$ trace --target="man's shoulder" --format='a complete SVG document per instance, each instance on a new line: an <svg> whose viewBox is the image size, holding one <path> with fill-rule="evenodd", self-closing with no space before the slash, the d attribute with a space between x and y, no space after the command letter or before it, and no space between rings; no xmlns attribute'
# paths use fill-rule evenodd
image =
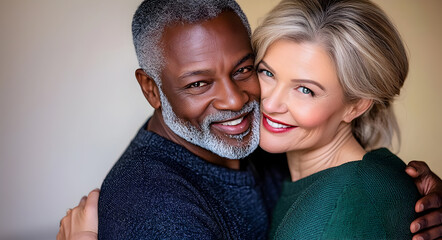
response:
<svg viewBox="0 0 442 240"><path fill-rule="evenodd" d="M105 197L107 192L112 192L112 198L114 198L122 193L127 196L135 194L140 200L143 196L147 196L151 199L155 197L161 197L161 194L168 193L167 189L174 189L173 193L177 195L187 190L193 190L191 186L194 185L197 177L195 173L181 164L184 158L188 157L184 152L182 156L179 151L169 149L175 147L176 144L169 142L163 142L153 141L141 143L135 138L126 150L108 173L102 185L100 196Z"/></svg>
<svg viewBox="0 0 442 240"><path fill-rule="evenodd" d="M189 169L178 164L173 164L176 156L160 151L157 146L150 146L135 144L131 144L128 149L113 167L105 179L101 188L99 203L99 229L101 236L112 236L119 235L118 239L123 238L137 239L147 237L169 238L171 237L186 238L184 234L195 237L193 230L207 234L200 226L203 222L210 223L210 206L206 200L205 191L201 187L196 174ZM195 219L201 219L201 222L195 222ZM186 230L187 226L195 226Z"/></svg>
<svg viewBox="0 0 442 240"><path fill-rule="evenodd" d="M116 184L132 185L138 183L153 184L169 180L172 178L186 178L190 177L188 170L181 166L185 159L197 157L181 146L151 132L141 129L124 152L120 158L111 169L104 180L104 187L108 184L113 185L111 187L116 187Z"/></svg>

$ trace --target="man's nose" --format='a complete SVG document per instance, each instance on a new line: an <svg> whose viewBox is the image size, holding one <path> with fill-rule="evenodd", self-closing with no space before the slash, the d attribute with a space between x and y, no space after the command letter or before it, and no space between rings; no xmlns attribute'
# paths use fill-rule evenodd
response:
<svg viewBox="0 0 442 240"><path fill-rule="evenodd" d="M216 99L213 101L213 105L216 109L220 110L224 110L237 111L241 110L245 104L249 101L249 97L245 89L241 89L232 79L225 79L221 81L217 87Z"/></svg>

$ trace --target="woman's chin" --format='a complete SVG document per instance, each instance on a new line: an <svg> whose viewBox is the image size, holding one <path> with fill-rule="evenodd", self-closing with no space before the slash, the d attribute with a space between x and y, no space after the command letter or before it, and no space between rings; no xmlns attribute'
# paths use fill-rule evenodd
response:
<svg viewBox="0 0 442 240"><path fill-rule="evenodd" d="M261 148L267 152L272 153L285 153L287 150L288 149L282 148L280 144L274 143L273 144L268 142L260 141L259 145L260 147Z"/></svg>

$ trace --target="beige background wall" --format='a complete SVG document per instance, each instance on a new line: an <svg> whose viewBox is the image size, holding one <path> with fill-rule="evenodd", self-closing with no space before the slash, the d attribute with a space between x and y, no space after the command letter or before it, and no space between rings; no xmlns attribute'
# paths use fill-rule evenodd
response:
<svg viewBox="0 0 442 240"><path fill-rule="evenodd" d="M102 180L142 123L152 111L139 90L133 73L137 66L130 33L131 16L141 0L38 0L0 0L0 239L54 239L58 228L58 222L68 208L77 204L81 196L93 188L100 186ZM440 147L442 132L441 93L442 88L440 79L442 48L441 18L442 1L436 0L417 1L413 0L377 0L388 13L399 28L410 51L411 69L402 97L396 105L403 133L403 145L400 154L406 161L413 159L425 159L434 170L442 176L442 151ZM240 1L254 28L260 17L276 4L278 0L242 0Z"/></svg>

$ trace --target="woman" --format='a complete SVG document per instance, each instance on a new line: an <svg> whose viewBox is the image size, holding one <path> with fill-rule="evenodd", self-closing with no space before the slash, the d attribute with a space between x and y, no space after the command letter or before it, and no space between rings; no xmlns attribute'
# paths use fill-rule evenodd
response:
<svg viewBox="0 0 442 240"><path fill-rule="evenodd" d="M399 137L399 130L391 105L404 83L408 70L408 61L405 49L395 28L382 10L369 1L357 0L283 0L266 18L253 34L252 43L257 53L257 70L261 88L261 103L262 119L260 131L260 146L270 153L286 153L292 182L287 182L274 212L270 233L271 239L291 239L295 238L316 239L410 239L409 223L416 217L412 207L419 196L414 184L404 171L406 165L386 148L376 149L389 146L395 133Z"/></svg>
<svg viewBox="0 0 442 240"><path fill-rule="evenodd" d="M338 80L332 59L324 56L323 46L313 41L318 39L293 39L289 41L282 40L287 36L276 32L275 38L270 38L265 34L260 37L259 32L256 33L254 43L257 47L259 63L258 68L262 85L263 101L263 110L262 145L270 151L277 152L288 152L293 181L321 171L330 166L326 164L340 164L351 156L352 160L361 159L366 151L354 141L360 137L353 137L348 127L341 127L341 120L339 116L350 110L343 123L355 122L359 114L369 109L374 103L371 95L363 95L364 99L358 96L354 99L348 100L344 95ZM93 191L87 198L83 198L78 207L68 211L67 216L63 219L57 239L63 239L67 236L73 239L96 239L97 225L96 209L98 196L98 191ZM318 69L327 72L321 72L322 75L335 77L331 85L327 82L312 82L314 80L323 78L314 78L310 79L305 75L296 76L295 82L291 79L291 72L284 72L289 69L293 70L292 60L299 64L304 63L295 61L307 60L306 55L289 54L298 57L289 61L278 62L279 54L273 50L285 50L282 52L299 53L318 53L320 62L315 62L313 70ZM292 100L289 93L286 99L282 99L289 86L280 86L275 89L273 85L277 80L279 84L288 79L297 84L296 91L309 97L317 97L327 90L327 94L333 92L337 95L327 95L322 97L329 97L321 103L332 103L328 105L319 105L319 110L308 104L308 99L303 99L302 106L296 104L296 125L286 119L279 119L279 116L288 113L288 103L281 100ZM341 140L336 146L344 153L350 152L352 154L340 155L335 161L319 162L311 168L297 168L295 159L308 151L331 142L337 137ZM318 130L327 130L332 127L340 131L315 131L305 135L308 137L316 135L316 141L303 141L308 138L296 139L300 144L290 145L295 139L289 138L284 140L278 139L281 134L288 135L301 128L310 129L309 125L319 125ZM275 215L274 226L279 222L277 216L285 216L286 210L279 206ZM260 32L265 33L267 28L272 26L272 14L261 28ZM303 111L307 112L306 122L298 120ZM282 3L273 13L278 12L282 8L286 8L287 1ZM277 137L278 145L272 145L271 139ZM342 148L343 143L351 143L349 148ZM437 220L432 219L430 224L440 224ZM284 120L286 124L282 125L278 120ZM411 211L413 206L409 206L407 211ZM308 234L299 236L307 238ZM283 229L290 225L282 225ZM307 63L306 69L311 65ZM259 39L266 41L261 43ZM275 60L272 56L278 56ZM304 170L312 170L310 173ZM283 66L289 64L288 68ZM386 224L382 223L380 228ZM285 77L280 79L280 75ZM286 74L290 78L285 78ZM290 107L295 107L290 103ZM334 133L339 133L335 137ZM318 216L309 216L310 218Z"/></svg>

